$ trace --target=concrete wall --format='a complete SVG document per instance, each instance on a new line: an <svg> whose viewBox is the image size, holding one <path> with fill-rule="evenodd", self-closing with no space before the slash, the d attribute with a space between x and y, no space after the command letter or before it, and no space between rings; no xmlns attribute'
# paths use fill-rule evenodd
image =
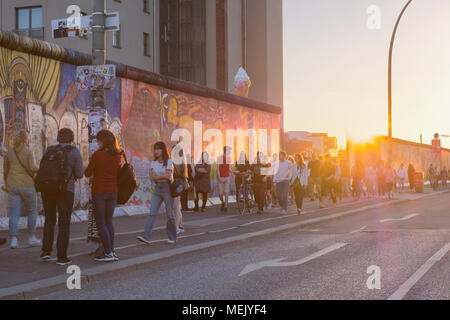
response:
<svg viewBox="0 0 450 320"><path fill-rule="evenodd" d="M106 92L106 103L110 121L109 127L117 136L121 145L126 151L135 169L140 187L129 202L130 206L149 206L151 185L148 177L150 160L152 160L152 146L156 141L163 140L171 145L172 132L177 129L184 128L192 138L199 135L195 130L195 123L200 123L200 151L209 145L206 130L211 129L217 134L225 136L225 130L267 129L269 134L271 129L279 129L280 113L278 108L185 82L171 79L118 64L115 88ZM71 59L79 64L85 64L89 56L54 46L49 49L48 44L34 40L30 42L14 35L0 31L0 144L6 148L10 148L14 132L25 128L30 134L30 146L39 160L46 147L55 143L56 132L63 127L71 128L75 132L76 144L82 153L84 164L88 164L88 137L87 112L92 102L90 91L77 91L75 80L76 65L67 62ZM88 198L88 188L86 179L77 182L75 209L86 209ZM0 192L0 217L7 217L6 201L8 197L4 192ZM48 53L46 57L30 53L39 50ZM197 158L198 152L195 152L195 141L192 141L191 152ZM212 174L212 186L216 191L215 170ZM0 176L2 176L3 161L0 157ZM269 151L279 152L275 143L275 149L269 145ZM24 52L15 51L9 48L21 48ZM23 89L19 85L20 80L26 85Z"/></svg>
<svg viewBox="0 0 450 320"><path fill-rule="evenodd" d="M411 162L417 171L426 172L427 168L434 162L432 154L432 149L430 145L416 143L398 139L393 139L393 159L392 163L396 169L398 168L402 162L407 167ZM389 152L389 145L387 137L377 137L373 143L370 143L353 147L354 159L357 160L361 160L365 163L375 162L379 160L387 161ZM441 167L445 167L450 168L450 150L446 149L441 149Z"/></svg>

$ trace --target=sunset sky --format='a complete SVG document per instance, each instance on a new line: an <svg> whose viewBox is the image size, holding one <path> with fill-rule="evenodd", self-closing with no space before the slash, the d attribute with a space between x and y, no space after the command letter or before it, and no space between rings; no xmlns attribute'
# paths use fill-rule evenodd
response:
<svg viewBox="0 0 450 320"><path fill-rule="evenodd" d="M389 43L395 21L407 0L284 0L284 64L285 130L302 130L316 132L326 132L338 138L338 145L344 145L347 134L354 139L361 141L379 134L387 135L387 79ZM430 143L435 132L450 134L450 0L413 0L402 19L397 35L393 59L393 137L419 142L421 132L425 143ZM366 23L370 16L365 12L370 5L378 5L381 9L381 30L369 30ZM443 147L450 148L450 138L442 141Z"/></svg>

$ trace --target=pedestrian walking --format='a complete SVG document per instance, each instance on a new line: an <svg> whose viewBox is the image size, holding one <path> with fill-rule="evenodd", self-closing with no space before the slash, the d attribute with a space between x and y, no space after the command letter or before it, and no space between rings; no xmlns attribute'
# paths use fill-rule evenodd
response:
<svg viewBox="0 0 450 320"><path fill-rule="evenodd" d="M445 165L441 173L441 175L442 187L444 188L448 187L447 186L448 175L447 177L448 172L446 167Z"/></svg>
<svg viewBox="0 0 450 320"><path fill-rule="evenodd" d="M326 154L324 163L321 170L321 181L322 201L320 201L320 208L324 208L326 207L323 200L330 196L332 200L333 206L336 206L337 201L336 196L334 185L334 177L336 169L333 163L329 154Z"/></svg>
<svg viewBox="0 0 450 320"><path fill-rule="evenodd" d="M309 180L310 184L310 197L311 201L313 201L318 197L320 202L321 200L320 180L321 172L321 162L318 158L316 154L314 154L312 159L313 160L308 163L308 168L310 172Z"/></svg>
<svg viewBox="0 0 450 320"><path fill-rule="evenodd" d="M380 161L377 170L377 178L378 190L378 194L379 198L382 198L387 193L386 178L385 172L384 165L383 161Z"/></svg>
<svg viewBox="0 0 450 320"><path fill-rule="evenodd" d="M408 177L409 185L411 192L414 188L414 180L415 170L414 166L410 163L408 167Z"/></svg>
<svg viewBox="0 0 450 320"><path fill-rule="evenodd" d="M167 219L166 227L168 236L168 243L173 244L177 242L177 232L175 219L173 209L173 199L170 192L170 185L173 180L173 163L166 145L164 142L156 142L153 148L154 158L150 165L150 178L155 183L155 187L151 203L150 214L147 220L143 235L136 238L140 241L147 244L151 243L151 235L157 215L162 204L164 202Z"/></svg>
<svg viewBox="0 0 450 320"><path fill-rule="evenodd" d="M183 149L179 149L176 145L172 151L172 156L174 152L179 152L178 157L178 163L174 163L174 181L183 188L183 191L188 189L188 182L187 171L188 171ZM181 195L174 197L174 213L177 229L177 234L184 233L183 219L182 215Z"/></svg>
<svg viewBox="0 0 450 320"><path fill-rule="evenodd" d="M50 259L54 240L54 229L58 220L57 253L57 265L66 265L72 262L67 255L67 251L69 243L71 215L73 208L74 200L75 180L81 179L84 175L82 158L78 149L73 145L74 139L74 134L72 130L67 128L63 128L58 131L57 138L58 145L49 147L45 152L40 164L40 168L36 177L36 182L41 193L45 216L44 230L42 252L40 258L45 261Z"/></svg>
<svg viewBox="0 0 450 320"><path fill-rule="evenodd" d="M228 199L230 190L231 176L231 157L230 159L231 148L225 146L223 149L223 154L217 160L217 164L218 166L217 171L218 189L219 197L221 202L221 206L220 210L227 213L228 207Z"/></svg>
<svg viewBox="0 0 450 320"><path fill-rule="evenodd" d="M308 169L305 163L302 155L296 153L295 158L295 163L293 167L290 182L293 187L294 191L295 200L297 208L297 215L302 213L303 200L306 193L306 189L308 184Z"/></svg>
<svg viewBox="0 0 450 320"><path fill-rule="evenodd" d="M41 245L41 241L36 237L36 223L38 215L36 205L36 191L34 185L34 178L35 174L38 170L33 153L28 146L29 136L25 130L21 130L14 136L13 147L9 150L4 159L4 181L6 189L8 193L8 210L10 214L9 223L10 241L10 247L14 249L19 247L18 241L19 223L22 207L27 214L28 238L28 244L33 247Z"/></svg>
<svg viewBox="0 0 450 320"><path fill-rule="evenodd" d="M252 166L253 172L253 183L255 199L257 203L258 207L258 214L262 214L264 210L266 203L266 199L267 185L268 175L271 165L268 161L267 157L261 152L257 152L257 157L255 162Z"/></svg>
<svg viewBox="0 0 450 320"><path fill-rule="evenodd" d="M283 150L279 154L279 158L278 169L274 177L274 181L276 185L277 198L281 207L281 214L286 216L288 207L288 202L289 182L291 177L292 171L292 166L291 162L286 159L286 154Z"/></svg>
<svg viewBox="0 0 450 320"><path fill-rule="evenodd" d="M195 200L194 181L194 176L195 168L193 163L192 162L192 158L190 154L186 155L187 166L187 170L188 188L184 190L183 191L181 195L181 203L182 209L180 209L184 212L193 211L193 208L189 208L188 200ZM193 197L190 195L194 194L194 196Z"/></svg>
<svg viewBox="0 0 450 320"><path fill-rule="evenodd" d="M244 179L248 179L250 172L251 167L246 155L245 151L241 151L239 155L239 159L236 161L235 166L234 177L235 183L236 197L240 196L239 195L240 189L243 184L244 180ZM244 195L248 195L249 190L248 189L248 185L244 183L244 188L245 188L243 193Z"/></svg>
<svg viewBox="0 0 450 320"><path fill-rule="evenodd" d="M196 194L194 211L197 212L199 211L199 195L202 194L202 203L201 212L204 212L205 210L208 197L208 193L211 193L211 180L210 176L211 172L211 168L209 156L207 152L203 152L199 163L195 167L194 185Z"/></svg>
<svg viewBox="0 0 450 320"><path fill-rule="evenodd" d="M95 260L101 262L117 261L118 259L114 249L114 235L113 216L117 201L118 192L117 181L117 174L122 162L122 152L119 147L117 139L111 131L107 130L101 130L96 135L98 150L94 152L85 171L85 176L88 178L93 177L92 188L93 213L103 246L104 252L96 257Z"/></svg>
<svg viewBox="0 0 450 320"><path fill-rule="evenodd" d="M406 168L405 168L403 163L402 163L397 173L399 186L399 191L402 192L404 191L404 185L407 178L407 173Z"/></svg>
<svg viewBox="0 0 450 320"><path fill-rule="evenodd" d="M395 171L390 164L391 163L386 163L385 172L385 176L386 190L388 195L388 199L393 199L393 194L395 177L396 173Z"/></svg>

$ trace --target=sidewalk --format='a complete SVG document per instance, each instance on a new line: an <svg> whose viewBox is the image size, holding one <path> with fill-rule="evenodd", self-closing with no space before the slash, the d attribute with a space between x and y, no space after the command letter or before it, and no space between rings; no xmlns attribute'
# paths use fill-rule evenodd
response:
<svg viewBox="0 0 450 320"><path fill-rule="evenodd" d="M159 215L153 235L153 241L151 245L147 245L137 242L136 237L142 233L147 216L122 217L114 219L116 232L115 245L120 261L107 264L96 262L87 254L86 245L87 224L83 222L71 226L71 240L69 248L69 254L74 264L81 268L83 281L92 281L110 272L131 272L153 261L169 258L184 253L191 252L267 234L290 228L299 227L360 212L367 209L385 206L404 201L420 199L420 198L449 191L434 192L427 187L425 194L404 193L396 196L395 201L379 200L360 200L346 199L339 203L337 208L332 208L330 202L326 209L319 209L319 203L306 200L304 208L305 214L299 216L295 214L295 207L291 205L288 216L280 216L279 208L275 208L261 216L257 215L238 215L234 204L229 208L229 212L225 214L220 212L217 206L211 207L204 213L186 213L184 217L185 233L180 235L178 244L170 245L166 243L167 237L165 229L166 220L165 215ZM30 298L39 293L50 292L56 289L64 288L68 277L66 273L67 267L62 267L55 264L55 259L46 263L39 261L40 248L26 247L27 230L21 230L19 241L20 248L12 251L6 244L0 250L0 298ZM0 237L7 237L7 231L0 231ZM42 230L38 229L38 235L42 236Z"/></svg>

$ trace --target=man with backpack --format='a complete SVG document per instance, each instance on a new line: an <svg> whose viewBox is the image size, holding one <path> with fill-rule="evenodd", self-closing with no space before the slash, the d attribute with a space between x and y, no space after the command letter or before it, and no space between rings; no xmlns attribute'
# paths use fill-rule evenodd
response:
<svg viewBox="0 0 450 320"><path fill-rule="evenodd" d="M72 262L67 256L67 250L69 242L71 216L74 202L74 190L75 180L82 178L84 174L82 158L78 149L73 146L74 138L74 132L66 127L58 131L57 140L59 144L48 148L45 152L40 164L40 167L36 177L36 183L37 191L41 192L45 216L44 230L42 252L40 257L43 261L51 259L51 253L54 240L54 229L57 219L58 221L57 256L57 265L66 265ZM55 218L58 210L58 219Z"/></svg>

